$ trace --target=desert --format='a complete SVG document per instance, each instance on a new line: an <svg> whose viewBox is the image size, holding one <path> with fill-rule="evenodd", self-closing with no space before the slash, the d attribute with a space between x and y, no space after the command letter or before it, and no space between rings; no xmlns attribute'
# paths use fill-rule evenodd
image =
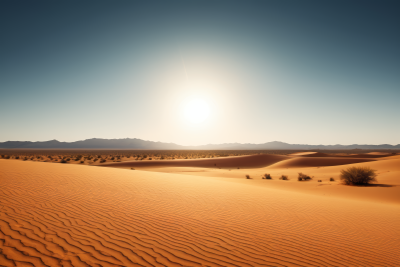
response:
<svg viewBox="0 0 400 267"><path fill-rule="evenodd" d="M370 158L325 155L319 152L283 154L265 154L197 159L139 161L135 160L88 165L80 164L68 164L12 159L0 159L0 234L1 266L378 266L397 266L400 259L400 156L392 154ZM345 186L339 179L340 170L349 166L368 165L378 171L377 183L366 186ZM298 171L314 176L311 181L297 181ZM263 173L271 173L271 180L262 179ZM289 177L288 181L278 180L283 173ZM337 161L344 157L349 162ZM328 160L322 164L321 159Z"/></svg>
<svg viewBox="0 0 400 267"><path fill-rule="evenodd" d="M214 267L301 267L400 267L400 1L390 0L283 0L117 0L76 1L24 0L2 0L0 6L0 267L98 267L103 266Z"/></svg>

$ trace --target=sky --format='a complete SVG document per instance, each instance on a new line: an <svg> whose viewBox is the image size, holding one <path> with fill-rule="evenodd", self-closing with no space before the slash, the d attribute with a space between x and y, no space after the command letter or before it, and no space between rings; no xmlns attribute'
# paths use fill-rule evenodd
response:
<svg viewBox="0 0 400 267"><path fill-rule="evenodd" d="M228 143L261 143L276 141L298 144L400 144L400 19L400 1L296 1L195 1L19 1L3 0L0 4L0 141L43 141L55 139L68 142L93 138L133 138L189 145Z"/></svg>

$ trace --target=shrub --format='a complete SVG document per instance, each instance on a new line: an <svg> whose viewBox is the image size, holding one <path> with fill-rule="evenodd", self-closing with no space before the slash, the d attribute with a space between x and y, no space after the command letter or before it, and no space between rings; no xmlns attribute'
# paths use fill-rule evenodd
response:
<svg viewBox="0 0 400 267"><path fill-rule="evenodd" d="M300 172L299 174L298 172L298 181L308 181L312 179L313 178L309 176Z"/></svg>
<svg viewBox="0 0 400 267"><path fill-rule="evenodd" d="M265 175L261 178L264 179L272 179L270 174L266 174L268 173L264 174Z"/></svg>
<svg viewBox="0 0 400 267"><path fill-rule="evenodd" d="M335 179L331 177L330 180L331 181L335 181Z"/></svg>
<svg viewBox="0 0 400 267"><path fill-rule="evenodd" d="M376 177L377 175L374 170L369 167L351 167L349 168L341 171L340 179L343 180L344 184L349 185L365 185L376 181Z"/></svg>
<svg viewBox="0 0 400 267"><path fill-rule="evenodd" d="M66 163L68 162L64 159L63 159L59 162L62 163Z"/></svg>
<svg viewBox="0 0 400 267"><path fill-rule="evenodd" d="M246 179L251 179L250 175L246 175L246 177L245 175Z"/></svg>
<svg viewBox="0 0 400 267"><path fill-rule="evenodd" d="M283 175L278 179L283 180L289 180L287 175Z"/></svg>

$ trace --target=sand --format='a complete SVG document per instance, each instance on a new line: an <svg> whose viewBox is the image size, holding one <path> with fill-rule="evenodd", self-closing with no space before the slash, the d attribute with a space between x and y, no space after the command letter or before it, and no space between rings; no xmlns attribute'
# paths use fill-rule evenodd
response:
<svg viewBox="0 0 400 267"><path fill-rule="evenodd" d="M102 167L10 160L0 160L0 266L357 266L399 266L400 259L400 157L396 156L365 161L347 162L342 165L329 164L324 167L308 166L309 162L300 165L296 158L317 159L321 157L283 157L278 162L276 157L257 158L254 167L248 157L241 164L236 156L234 164L224 157L225 162L215 162L209 161L183 166L177 161L176 165L135 166L135 171L129 166ZM370 166L378 171L378 186L362 187L346 186L339 184L338 177L340 169L350 166L365 166ZM300 171L315 176L311 182L298 182L295 175ZM264 172L272 173L273 181L260 179ZM290 181L277 180L280 174L289 174ZM247 169L233 168L238 162ZM275 167L284 161L286 169ZM244 179L244 174L250 174L254 179ZM335 177L336 181L329 183L329 177ZM318 184L317 178L324 181ZM218 165L209 167L209 163Z"/></svg>

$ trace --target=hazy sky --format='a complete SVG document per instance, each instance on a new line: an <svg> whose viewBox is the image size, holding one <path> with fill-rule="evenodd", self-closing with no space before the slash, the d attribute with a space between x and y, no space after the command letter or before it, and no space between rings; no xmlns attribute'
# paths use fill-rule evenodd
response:
<svg viewBox="0 0 400 267"><path fill-rule="evenodd" d="M136 138L189 145L238 142L243 143L262 143L272 141L308 144L400 144L400 1L277 1L63 1L19 1L3 0L0 4L0 141L16 140L38 141L54 139L62 141L72 141L90 138ZM200 123L193 123L185 115L189 101L201 101L209 110L209 116Z"/></svg>

